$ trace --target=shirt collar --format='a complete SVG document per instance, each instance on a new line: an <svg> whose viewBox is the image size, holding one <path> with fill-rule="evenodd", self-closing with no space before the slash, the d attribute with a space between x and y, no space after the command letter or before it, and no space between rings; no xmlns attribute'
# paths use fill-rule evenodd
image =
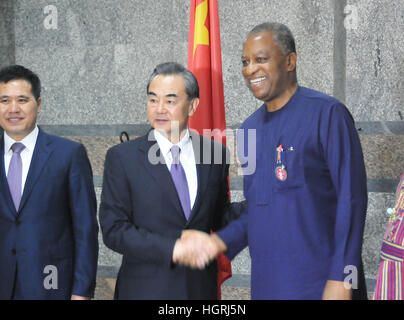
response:
<svg viewBox="0 0 404 320"><path fill-rule="evenodd" d="M154 130L154 134L157 142L161 151L164 155L171 155L171 151L170 153L171 148L174 144L170 141L161 133L157 130ZM190 134L189 133L189 129L187 129L184 136L182 138L176 145L182 150L185 150L191 142Z"/></svg>
<svg viewBox="0 0 404 320"><path fill-rule="evenodd" d="M39 132L38 126L36 125L33 131L26 136L23 140L19 141L20 142L24 145L26 149L32 152L34 150L36 142ZM11 147L16 141L13 139L4 131L4 147L5 153L9 152Z"/></svg>

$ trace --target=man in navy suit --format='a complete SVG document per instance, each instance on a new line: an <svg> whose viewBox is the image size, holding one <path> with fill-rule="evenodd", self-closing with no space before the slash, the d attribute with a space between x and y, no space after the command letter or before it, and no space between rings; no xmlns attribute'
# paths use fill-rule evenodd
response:
<svg viewBox="0 0 404 320"><path fill-rule="evenodd" d="M180 237L184 229L194 229L209 232L225 225L239 209L229 210L228 187L228 154L224 146L190 131L187 127L188 117L194 113L199 103L199 89L197 81L193 74L182 66L175 63L165 63L157 66L150 78L147 88L147 107L149 123L153 128L143 137L112 147L107 153L105 162L103 188L100 209L100 224L106 246L123 255L123 261L119 272L115 293L115 299L217 299L217 262L208 263L208 258L203 249L198 252L191 251L191 243ZM204 270L193 269L208 264ZM182 266L186 262L190 267Z"/></svg>
<svg viewBox="0 0 404 320"><path fill-rule="evenodd" d="M91 167L84 146L78 143L47 134L36 126L37 116L41 109L40 80L33 72L21 66L14 65L0 70L0 124L4 131L0 141L0 299L73 299L77 300L92 298L94 293L98 253L98 227L96 217L96 199L93 184Z"/></svg>

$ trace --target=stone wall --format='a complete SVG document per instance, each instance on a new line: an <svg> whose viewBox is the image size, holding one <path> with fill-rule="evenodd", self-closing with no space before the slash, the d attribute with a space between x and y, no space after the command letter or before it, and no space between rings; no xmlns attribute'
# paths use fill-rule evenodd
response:
<svg viewBox="0 0 404 320"><path fill-rule="evenodd" d="M13 0L4 0L0 2L0 67L15 63L15 40L14 23L14 19Z"/></svg>

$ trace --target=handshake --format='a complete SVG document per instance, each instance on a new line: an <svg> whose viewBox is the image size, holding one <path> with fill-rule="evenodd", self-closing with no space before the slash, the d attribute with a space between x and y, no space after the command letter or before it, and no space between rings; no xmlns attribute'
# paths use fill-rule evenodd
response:
<svg viewBox="0 0 404 320"><path fill-rule="evenodd" d="M227 248L224 242L215 234L210 235L204 232L196 230L184 230L182 233L181 238L176 241L173 252L173 262L196 269L204 269L208 263L212 261L218 254L224 252Z"/></svg>

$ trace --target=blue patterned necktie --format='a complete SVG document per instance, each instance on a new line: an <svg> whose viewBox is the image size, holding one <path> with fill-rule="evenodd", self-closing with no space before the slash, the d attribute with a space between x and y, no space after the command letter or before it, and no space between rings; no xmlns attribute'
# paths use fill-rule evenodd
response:
<svg viewBox="0 0 404 320"><path fill-rule="evenodd" d="M191 211L190 198L188 185L184 169L180 162L179 157L181 149L177 145L173 145L171 149L171 155L172 153L173 160L170 171L174 183L185 215L185 216L188 221Z"/></svg>
<svg viewBox="0 0 404 320"><path fill-rule="evenodd" d="M13 154L9 166L7 177L7 179L10 191L16 210L18 211L21 199L22 193L22 161L20 153L26 147L22 143L16 142L11 147Z"/></svg>

